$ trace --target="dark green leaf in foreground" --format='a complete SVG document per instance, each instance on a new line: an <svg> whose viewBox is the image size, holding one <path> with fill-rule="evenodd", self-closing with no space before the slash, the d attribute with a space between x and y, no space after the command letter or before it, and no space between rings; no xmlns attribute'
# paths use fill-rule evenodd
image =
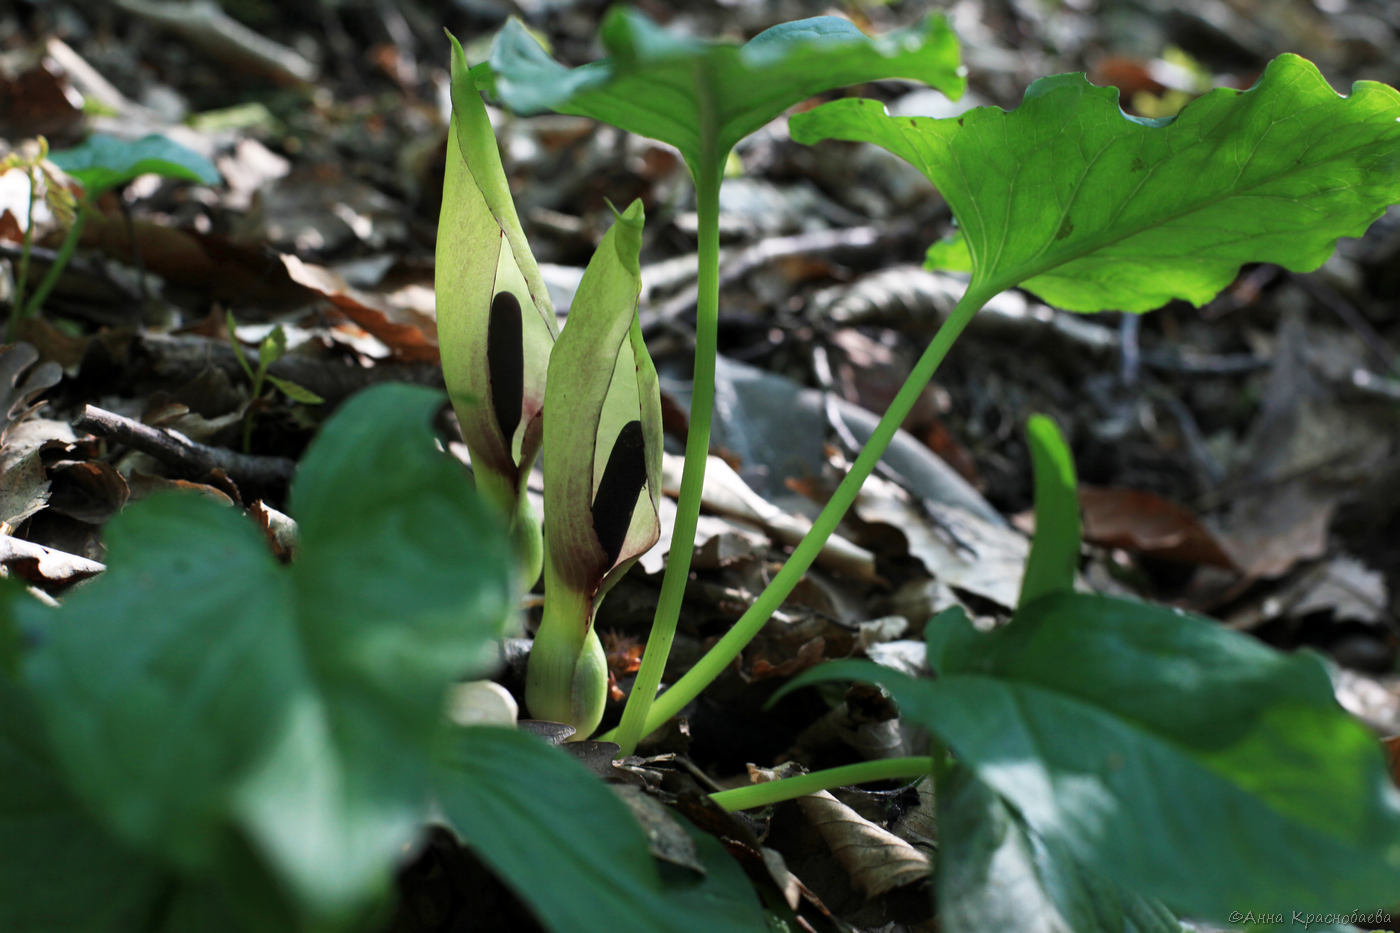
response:
<svg viewBox="0 0 1400 933"><path fill-rule="evenodd" d="M1007 802L962 766L954 766L939 781L937 798L939 838L938 913L942 929L953 931L1014 930L1018 933L1180 933L1181 925L1164 906L1131 893L1083 868L1076 859L1030 832Z"/></svg>
<svg viewBox="0 0 1400 933"><path fill-rule="evenodd" d="M454 731L446 748L438 780L438 799L451 824L478 856L518 893L548 928L564 933L580 930L606 930L612 933L710 933L714 931L758 931L766 928L754 891L742 871L711 835L693 832L705 878L663 878L649 852L645 837L625 806L607 787L569 756L530 735L493 727L473 727Z"/></svg>
<svg viewBox="0 0 1400 933"><path fill-rule="evenodd" d="M509 22L495 42L489 61L495 92L506 105L522 114L555 111L583 115L676 146L693 168L727 152L733 145L798 102L827 90L889 77L919 80L956 97L965 87L956 39L940 15L899 34L871 40L845 19L821 16L771 27L742 46L700 40L662 29L637 11L616 6L607 16L598 34L608 58L571 70L553 60L519 22Z"/></svg>
<svg viewBox="0 0 1400 933"><path fill-rule="evenodd" d="M1288 914L1298 903L1343 903L1367 909L1390 905L1400 873L1400 794L1392 786L1376 739L1336 705L1327 676L1315 657L1279 653L1205 619L1155 606L1100 596L1060 594L1029 603L1004 629L951 636L934 628L971 623L945 614L929 632L930 654L940 653L943 670L938 681L919 681L864 662L839 662L816 669L795 682L858 678L877 681L891 691L905 716L937 733L965 766L1000 796L1050 852L1066 852L1087 870L1164 903L1181 915L1223 920L1242 904Z"/></svg>
<svg viewBox="0 0 1400 933"><path fill-rule="evenodd" d="M156 174L164 177L206 184L217 184L222 180L219 172L209 160L200 154L159 134L151 134L136 140L128 140L96 132L78 147L51 153L50 159L53 163L81 182L90 198L110 189L124 185L142 174Z"/></svg>
<svg viewBox="0 0 1400 933"><path fill-rule="evenodd" d="M1078 311L1147 311L1178 297L1202 305L1229 283L1245 262L1273 262L1297 272L1321 266L1341 236L1360 236L1400 194L1400 93L1383 84L1359 81L1345 99L1336 94L1312 64L1293 54L1276 58L1251 90L1216 89L1190 104L1174 120L1152 121L1125 116L1118 107L1117 89L1093 87L1080 75L1060 75L1036 81L1013 112L985 106L948 119L889 117L877 101L838 100L791 119L792 137L805 144L828 138L874 142L918 167L945 196L961 228L972 263L972 289L992 294L1019 284L1056 306Z"/></svg>
<svg viewBox="0 0 1400 933"><path fill-rule="evenodd" d="M291 568L276 564L256 528L239 513L198 497L157 497L136 504L108 525L109 570L54 611L26 605L21 618L41 631L42 643L26 660L26 674L63 772L82 801L125 842L195 877L221 876L248 862L242 854L249 844L318 931L352 926L388 887L394 865L418 831L429 786L431 742L444 688L453 678L480 667L510 610L509 563L503 535L454 462L435 449L428 421L441 396L424 389L387 385L359 394L328 422L304 458L291 496L301 524L301 553Z"/></svg>
<svg viewBox="0 0 1400 933"><path fill-rule="evenodd" d="M66 787L48 752L30 697L4 676L0 676L0 833L0 929L10 933L145 933L166 878L156 866L113 839L84 809Z"/></svg>

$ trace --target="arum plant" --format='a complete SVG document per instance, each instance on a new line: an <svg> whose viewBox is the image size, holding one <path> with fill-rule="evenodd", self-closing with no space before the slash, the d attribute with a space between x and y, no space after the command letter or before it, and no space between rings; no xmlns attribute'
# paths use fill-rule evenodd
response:
<svg viewBox="0 0 1400 933"><path fill-rule="evenodd" d="M637 312L641 284L639 257L643 219L639 200L618 217L590 260L549 363L549 390L544 404L545 544L544 561L545 599L542 619L528 661L526 703L533 716L574 724L581 739L589 736L601 720L609 672L593 620L599 604L609 589L660 536L658 505L662 449L661 413L658 378L644 344Z"/></svg>
<svg viewBox="0 0 1400 933"><path fill-rule="evenodd" d="M439 342L446 385L467 446L478 490L507 516L522 580L528 588L540 577L542 559L541 529L525 491L529 473L540 450L544 396L550 350L558 332L552 303L516 213L488 115L457 40L449 35L452 45L451 74L452 108L436 257L435 283Z"/></svg>
<svg viewBox="0 0 1400 933"><path fill-rule="evenodd" d="M521 114L553 111L588 116L677 147L695 183L698 226L698 286L692 403L676 522L655 618L635 684L615 738L627 754L655 720L648 715L673 639L689 569L698 518L713 404L718 311L719 194L724 166L733 146L798 102L829 89L885 78L917 79L956 96L965 88L957 43L943 18L934 16L918 27L880 39L870 39L843 18L820 17L783 24L762 32L744 45L702 40L668 32L635 11L615 7L606 17L598 35L609 57L571 70L555 61L518 22L511 21L494 42L489 64L478 69L479 76L508 107Z"/></svg>

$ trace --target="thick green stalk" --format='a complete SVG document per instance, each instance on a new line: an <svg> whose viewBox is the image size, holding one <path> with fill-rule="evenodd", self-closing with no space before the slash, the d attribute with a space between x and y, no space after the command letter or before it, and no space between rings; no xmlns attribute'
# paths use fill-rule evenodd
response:
<svg viewBox="0 0 1400 933"><path fill-rule="evenodd" d="M632 754L643 732L672 646L690 570L709 446L714 395L717 344L719 257L719 193L727 151L709 153L694 169L698 225L698 284L695 353L690 416L676 519L656 611L641 665L618 727L610 734L621 747L620 755Z"/></svg>
<svg viewBox="0 0 1400 933"><path fill-rule="evenodd" d="M710 799L729 812L763 806L839 787L874 781L918 778L933 775L935 759L930 757L903 757L869 761L823 770L788 778L736 788L710 794Z"/></svg>
<svg viewBox="0 0 1400 933"><path fill-rule="evenodd" d="M80 201L73 224L70 226L53 262L43 278L25 305L24 317L32 317L38 313L72 257L91 209L85 200Z"/></svg>
<svg viewBox="0 0 1400 933"><path fill-rule="evenodd" d="M958 336L979 309L997 292L986 288L969 288L927 347L851 467L807 533L777 575L729 631L685 674L653 703L639 735L649 734L677 713L717 677L751 641L807 571L856 498L865 479L871 472ZM683 540L678 531L674 543ZM634 693L643 686L639 680Z"/></svg>
<svg viewBox="0 0 1400 933"><path fill-rule="evenodd" d="M594 607L588 594L569 589L552 571L545 560L546 591L542 618L532 646L527 669L525 698L528 711L535 718L571 724L577 729L576 738L583 739L591 735L601 719L606 701L608 671L606 658L592 621Z"/></svg>

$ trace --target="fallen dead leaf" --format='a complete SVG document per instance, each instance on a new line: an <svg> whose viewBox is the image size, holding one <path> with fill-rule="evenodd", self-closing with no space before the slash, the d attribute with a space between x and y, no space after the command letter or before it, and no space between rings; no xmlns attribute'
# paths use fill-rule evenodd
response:
<svg viewBox="0 0 1400 933"><path fill-rule="evenodd" d="M1106 547L1117 548L1157 558L1193 564L1205 564L1237 570L1233 559L1213 534L1190 509L1150 492L1123 488L1080 486L1079 498L1083 516L1085 541Z"/></svg>

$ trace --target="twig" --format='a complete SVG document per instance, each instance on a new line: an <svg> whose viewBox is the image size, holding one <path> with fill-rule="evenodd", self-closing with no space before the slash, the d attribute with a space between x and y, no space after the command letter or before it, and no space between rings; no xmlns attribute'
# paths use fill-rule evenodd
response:
<svg viewBox="0 0 1400 933"><path fill-rule="evenodd" d="M83 430L115 439L145 453L194 478L204 478L216 470L222 471L240 485L264 489L286 487L296 470L296 462L288 458L250 455L194 442L178 432L152 427L92 405L86 405L75 426Z"/></svg>
<svg viewBox="0 0 1400 933"><path fill-rule="evenodd" d="M441 365L427 363L377 364L371 367L350 366L339 360L322 359L298 354L290 354L279 359L269 367L269 374L305 387L333 404L368 386L388 382L404 382L438 388L444 387ZM145 375L153 375L162 380L177 384L192 380L211 367L221 369L235 382L245 378L232 349L226 342L199 337L144 334L134 340L131 347L132 365Z"/></svg>

